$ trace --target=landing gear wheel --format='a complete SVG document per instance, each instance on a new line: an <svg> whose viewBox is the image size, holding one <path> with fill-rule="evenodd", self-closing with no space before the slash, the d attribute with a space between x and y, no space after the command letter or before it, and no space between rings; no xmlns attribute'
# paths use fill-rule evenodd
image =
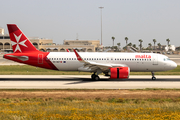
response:
<svg viewBox="0 0 180 120"><path fill-rule="evenodd" d="M100 79L98 75L95 75L94 80L96 80L96 81Z"/></svg>
<svg viewBox="0 0 180 120"><path fill-rule="evenodd" d="M150 72L152 73L152 80L156 80L156 77L154 76L154 72Z"/></svg>

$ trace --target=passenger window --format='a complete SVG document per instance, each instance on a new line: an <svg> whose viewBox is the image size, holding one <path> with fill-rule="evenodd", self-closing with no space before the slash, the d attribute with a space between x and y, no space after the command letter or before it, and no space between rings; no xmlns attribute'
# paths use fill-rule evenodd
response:
<svg viewBox="0 0 180 120"><path fill-rule="evenodd" d="M104 60L106 60L105 58Z"/></svg>
<svg viewBox="0 0 180 120"><path fill-rule="evenodd" d="M123 58L122 60L124 60Z"/></svg>
<svg viewBox="0 0 180 120"><path fill-rule="evenodd" d="M66 58L63 59L66 60Z"/></svg>
<svg viewBox="0 0 180 120"><path fill-rule="evenodd" d="M127 60L129 60L128 58Z"/></svg>
<svg viewBox="0 0 180 120"><path fill-rule="evenodd" d="M98 61L98 58L97 59Z"/></svg>
<svg viewBox="0 0 180 120"><path fill-rule="evenodd" d="M71 58L68 59L71 60Z"/></svg>
<svg viewBox="0 0 180 120"><path fill-rule="evenodd" d="M88 59L91 60L91 58Z"/></svg>
<svg viewBox="0 0 180 120"><path fill-rule="evenodd" d="M132 60L134 60L133 58Z"/></svg>
<svg viewBox="0 0 180 120"><path fill-rule="evenodd" d="M76 58L73 59L76 60Z"/></svg>
<svg viewBox="0 0 180 120"><path fill-rule="evenodd" d="M125 58L125 60L126 60L126 59Z"/></svg>
<svg viewBox="0 0 180 120"><path fill-rule="evenodd" d="M52 59L53 61L53 58Z"/></svg>
<svg viewBox="0 0 180 120"><path fill-rule="evenodd" d="M67 59L68 61L68 58Z"/></svg>
<svg viewBox="0 0 180 120"><path fill-rule="evenodd" d="M62 59L63 61L63 58Z"/></svg>
<svg viewBox="0 0 180 120"><path fill-rule="evenodd" d="M109 60L108 57L107 60Z"/></svg>
<svg viewBox="0 0 180 120"><path fill-rule="evenodd" d="M130 60L131 62L131 59Z"/></svg>
<svg viewBox="0 0 180 120"><path fill-rule="evenodd" d="M83 59L86 60L86 58Z"/></svg>
<svg viewBox="0 0 180 120"><path fill-rule="evenodd" d="M98 59L101 60L101 58Z"/></svg>

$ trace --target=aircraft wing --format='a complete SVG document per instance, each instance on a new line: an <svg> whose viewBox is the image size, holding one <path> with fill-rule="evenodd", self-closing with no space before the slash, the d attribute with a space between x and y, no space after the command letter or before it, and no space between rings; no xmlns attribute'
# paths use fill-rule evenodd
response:
<svg viewBox="0 0 180 120"><path fill-rule="evenodd" d="M124 67L128 65L122 64L109 64L99 63L91 61L87 61L83 60L83 59L76 51L75 49L74 51L79 62L84 63L84 67L82 68L86 68L91 70L92 71L97 71L99 69L103 72L109 71L109 68L116 67Z"/></svg>

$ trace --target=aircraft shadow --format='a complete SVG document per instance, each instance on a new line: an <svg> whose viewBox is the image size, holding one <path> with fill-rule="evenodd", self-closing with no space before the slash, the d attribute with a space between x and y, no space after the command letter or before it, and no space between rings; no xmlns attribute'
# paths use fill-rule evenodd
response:
<svg viewBox="0 0 180 120"><path fill-rule="evenodd" d="M95 82L103 81L112 82L122 82L120 81L125 82L125 81L130 82L137 82L142 81L147 82L145 81L153 82L151 81L156 82L157 80L157 82L161 81L162 82L172 82L177 81L175 82L180 82L180 78L174 78L160 79L152 80L151 78L147 79L146 77L146 79L142 78L137 78L133 79L135 78L125 79L109 79L107 78L98 80L98 81L93 80L90 78L0 78L0 81L72 81L74 85L75 83L79 84L78 83Z"/></svg>

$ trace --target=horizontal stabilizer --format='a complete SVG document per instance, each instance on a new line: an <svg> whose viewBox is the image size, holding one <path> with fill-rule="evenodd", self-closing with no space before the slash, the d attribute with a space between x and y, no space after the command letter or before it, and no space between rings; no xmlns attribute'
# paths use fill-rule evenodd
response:
<svg viewBox="0 0 180 120"><path fill-rule="evenodd" d="M6 56L16 58L22 61L26 61L30 59L29 58L28 56L18 56L12 55L8 55Z"/></svg>

